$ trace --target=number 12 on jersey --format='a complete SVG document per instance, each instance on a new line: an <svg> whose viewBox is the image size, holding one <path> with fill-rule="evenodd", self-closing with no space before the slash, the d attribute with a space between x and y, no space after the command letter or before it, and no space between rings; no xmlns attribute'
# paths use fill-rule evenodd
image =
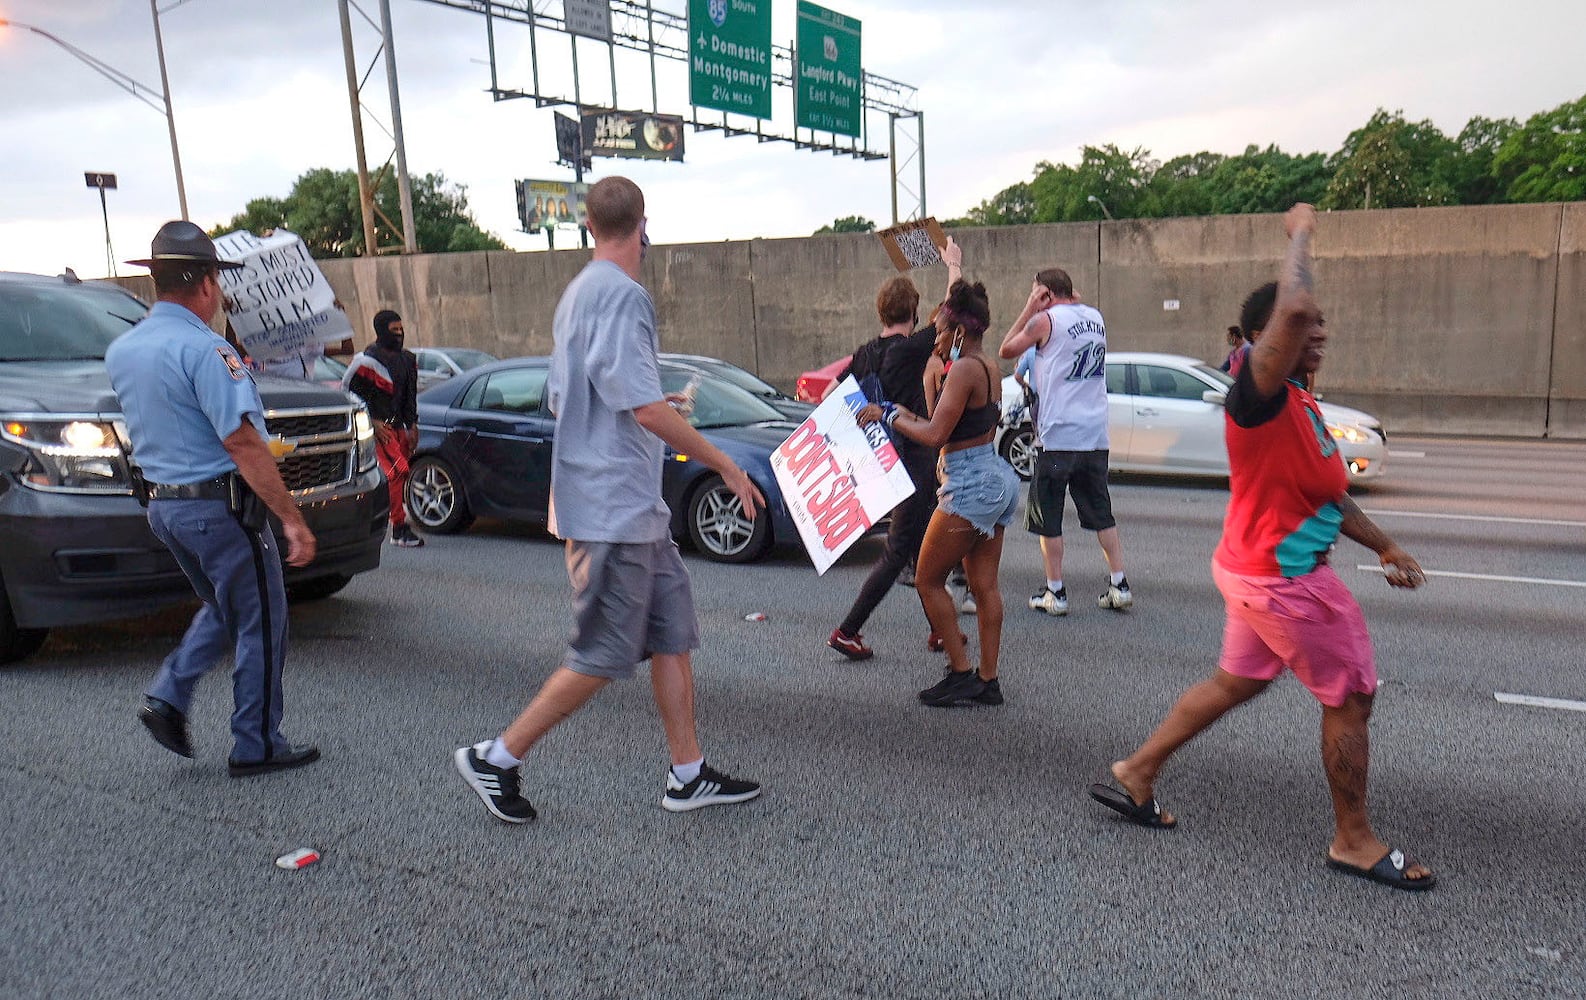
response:
<svg viewBox="0 0 1586 1000"><path fill-rule="evenodd" d="M1071 382L1088 380L1104 377L1106 346L1101 343L1092 343L1084 346L1076 354L1070 371L1064 379Z"/></svg>

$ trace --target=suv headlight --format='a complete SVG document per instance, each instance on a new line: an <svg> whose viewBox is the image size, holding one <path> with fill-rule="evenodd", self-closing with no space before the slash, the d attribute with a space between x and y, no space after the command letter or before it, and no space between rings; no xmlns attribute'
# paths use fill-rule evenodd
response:
<svg viewBox="0 0 1586 1000"><path fill-rule="evenodd" d="M372 422L366 407L361 406L356 412L354 420L357 442L357 469L359 473L369 472L376 464L377 460L376 440Z"/></svg>
<svg viewBox="0 0 1586 1000"><path fill-rule="evenodd" d="M120 446L115 426L105 421L77 419L0 419L0 437L25 449L28 457L20 473L22 484L38 489L83 492L131 493L126 454Z"/></svg>

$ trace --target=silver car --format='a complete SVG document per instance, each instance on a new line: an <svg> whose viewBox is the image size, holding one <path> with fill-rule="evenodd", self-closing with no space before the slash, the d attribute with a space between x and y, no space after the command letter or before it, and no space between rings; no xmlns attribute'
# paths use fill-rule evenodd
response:
<svg viewBox="0 0 1586 1000"><path fill-rule="evenodd" d="M420 391L440 382L482 365L498 360L495 356L486 352L467 348L451 347L421 347L412 349L417 361L418 375L418 387Z"/></svg>
<svg viewBox="0 0 1586 1000"><path fill-rule="evenodd" d="M1106 357L1110 448L1109 467L1112 471L1218 477L1228 476L1223 406L1232 377L1194 358L1169 354L1118 351ZM1382 422L1367 413L1323 401L1320 405L1329 432L1337 442L1353 483L1368 482L1383 475L1388 451ZM997 441L999 451L1023 479L1030 479L1039 450L1022 390L1010 375L1003 381L1003 418Z"/></svg>

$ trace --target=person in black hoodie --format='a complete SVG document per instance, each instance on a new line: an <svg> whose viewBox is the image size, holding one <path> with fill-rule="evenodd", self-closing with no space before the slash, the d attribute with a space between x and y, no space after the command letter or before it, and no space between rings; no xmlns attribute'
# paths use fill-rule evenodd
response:
<svg viewBox="0 0 1586 1000"><path fill-rule="evenodd" d="M403 348L404 330L402 318L393 310L381 310L373 318L376 341L354 357L343 377L343 388L364 399L376 432L379 462L388 482L390 493L391 544L403 547L423 546L424 542L408 524L404 498L410 460L417 443L417 366L415 354Z"/></svg>
<svg viewBox="0 0 1586 1000"><path fill-rule="evenodd" d="M893 509L885 547L842 622L832 632L826 644L851 660L866 660L875 654L863 641L859 631L899 577L915 560L936 504L938 449L932 449L900 436L893 439L899 455L915 486L915 493ZM930 324L910 334L918 320L919 291L909 278L898 275L884 284L877 295L877 314L883 326L881 334L856 350L849 367L832 385L850 374L881 396L872 402L890 401L920 413L927 412L925 369L935 343L936 331ZM950 239L942 257L948 268L949 285L961 275L962 250ZM943 650L943 638L932 631L926 646L933 651Z"/></svg>

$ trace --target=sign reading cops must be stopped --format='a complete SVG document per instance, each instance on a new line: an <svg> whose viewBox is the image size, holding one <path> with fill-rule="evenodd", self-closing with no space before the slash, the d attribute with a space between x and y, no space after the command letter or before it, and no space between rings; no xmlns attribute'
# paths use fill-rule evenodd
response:
<svg viewBox="0 0 1586 1000"><path fill-rule="evenodd" d="M862 116L861 21L803 0L798 2L795 63L795 126L859 138L861 134Z"/></svg>
<svg viewBox="0 0 1586 1000"><path fill-rule="evenodd" d="M771 0L688 0L690 101L694 105L766 119L772 118L772 75Z"/></svg>
<svg viewBox="0 0 1586 1000"><path fill-rule="evenodd" d="M219 257L245 265L240 269L220 271L219 277L228 321L247 353L259 362L287 358L309 344L338 342L354 334L347 316L336 304L336 295L299 236L279 228L266 238L241 230L215 239Z"/></svg>

